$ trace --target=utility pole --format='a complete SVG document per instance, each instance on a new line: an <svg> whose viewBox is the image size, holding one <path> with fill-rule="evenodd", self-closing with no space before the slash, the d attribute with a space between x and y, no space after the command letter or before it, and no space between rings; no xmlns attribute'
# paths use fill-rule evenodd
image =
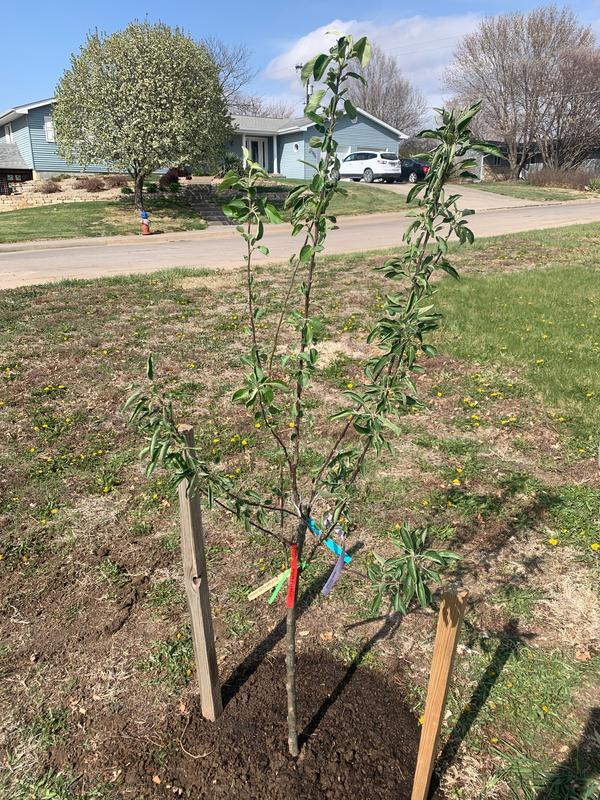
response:
<svg viewBox="0 0 600 800"><path fill-rule="evenodd" d="M307 104L313 92L314 86L308 81L306 85L306 89L305 102ZM301 74L304 64L300 63L295 66L295 68L301 80Z"/></svg>

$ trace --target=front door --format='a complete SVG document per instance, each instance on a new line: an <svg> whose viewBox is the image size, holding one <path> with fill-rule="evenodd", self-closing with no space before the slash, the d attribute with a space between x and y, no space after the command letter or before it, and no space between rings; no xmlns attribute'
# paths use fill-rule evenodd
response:
<svg viewBox="0 0 600 800"><path fill-rule="evenodd" d="M248 148L251 160L257 163L265 169L268 170L268 147L266 138L248 138Z"/></svg>

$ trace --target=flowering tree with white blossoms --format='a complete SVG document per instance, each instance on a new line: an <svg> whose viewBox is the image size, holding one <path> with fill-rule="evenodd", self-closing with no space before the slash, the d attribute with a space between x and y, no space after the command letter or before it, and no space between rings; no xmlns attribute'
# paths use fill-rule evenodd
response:
<svg viewBox="0 0 600 800"><path fill-rule="evenodd" d="M58 84L53 115L59 152L70 164L106 164L113 169L128 172L135 182L134 197L136 208L143 209L143 181L159 168L207 161L216 163L231 136L231 121L219 76L219 70L204 44L195 41L180 29L145 21L132 23L122 30L110 35L96 31L90 34L78 54L71 55L71 66L63 74Z"/></svg>

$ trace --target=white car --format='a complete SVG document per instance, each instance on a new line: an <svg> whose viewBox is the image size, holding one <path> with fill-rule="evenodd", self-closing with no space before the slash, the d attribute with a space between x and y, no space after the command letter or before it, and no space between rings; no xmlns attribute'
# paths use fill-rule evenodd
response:
<svg viewBox="0 0 600 800"><path fill-rule="evenodd" d="M371 152L359 151L348 155L341 161L339 170L332 170L333 179L348 178L357 181L363 179L367 184L379 179L389 182L401 180L401 162L395 153L385 151L377 152Z"/></svg>

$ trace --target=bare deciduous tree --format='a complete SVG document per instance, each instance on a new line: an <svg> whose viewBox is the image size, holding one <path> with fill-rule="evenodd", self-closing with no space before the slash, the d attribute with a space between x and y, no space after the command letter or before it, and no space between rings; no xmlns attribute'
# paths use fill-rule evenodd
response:
<svg viewBox="0 0 600 800"><path fill-rule="evenodd" d="M577 167L584 161L590 150L600 147L600 48L583 48L564 54L557 77L551 87L552 91L544 100L545 105L539 136L539 146L545 165L558 169L571 169Z"/></svg>
<svg viewBox="0 0 600 800"><path fill-rule="evenodd" d="M476 31L464 37L445 76L445 85L455 93L455 99L462 104L482 100L479 135L504 142L512 176L517 178L527 160L538 150L548 116L549 101L567 75L563 66L566 55L594 49L595 37L590 26L582 26L570 10L550 6L539 8L527 13L510 13L482 20Z"/></svg>
<svg viewBox="0 0 600 800"><path fill-rule="evenodd" d="M399 65L395 58L387 53L379 46L374 46L372 58L368 65L359 71L365 79L365 84L358 82L349 87L348 95L355 105L405 133L414 134L424 126L427 112L427 106L424 96L403 75Z"/></svg>
<svg viewBox="0 0 600 800"><path fill-rule="evenodd" d="M236 100L233 110L235 114L263 117L269 117L285 119L295 116L295 108L292 103L284 100L274 101L267 101L256 95L240 95Z"/></svg>
<svg viewBox="0 0 600 800"><path fill-rule="evenodd" d="M256 71L250 64L250 51L244 43L229 45L214 37L208 37L202 41L219 70L220 78L224 96L232 112L237 113L235 106L238 100L242 95L242 91L252 80L256 76Z"/></svg>
<svg viewBox="0 0 600 800"><path fill-rule="evenodd" d="M208 37L202 41L219 70L223 93L232 114L266 117L288 118L294 115L294 104L284 100L278 101L266 101L258 95L246 94L245 89L256 75L257 71L251 66L251 52L245 44L241 43L230 45L215 37Z"/></svg>

